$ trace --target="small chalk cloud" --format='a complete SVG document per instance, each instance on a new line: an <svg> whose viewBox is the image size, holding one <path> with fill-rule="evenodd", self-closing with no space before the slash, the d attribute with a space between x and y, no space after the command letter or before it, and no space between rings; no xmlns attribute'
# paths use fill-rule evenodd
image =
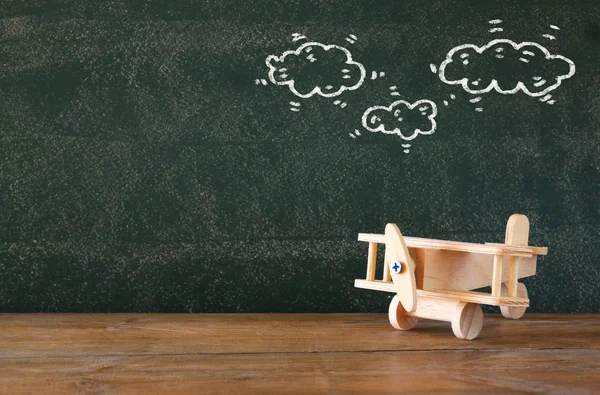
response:
<svg viewBox="0 0 600 395"><path fill-rule="evenodd" d="M287 85L292 93L301 98L309 98L315 95L326 97L335 97L346 91L351 91L359 88L365 80L366 72L362 64L353 60L352 55L348 49L337 45L328 45L316 42L305 42L296 49L284 52L280 55L269 55L266 59L269 80L274 84L281 86Z"/></svg>
<svg viewBox="0 0 600 395"><path fill-rule="evenodd" d="M402 100L395 101L388 106L374 106L367 109L362 116L362 124L364 128L371 132L380 132L386 134L394 134L399 136L404 140L409 141L414 139L419 135L429 135L434 133L437 126L435 118L437 114L437 107L435 103L429 100L425 99L412 103Z"/></svg>
<svg viewBox="0 0 600 395"><path fill-rule="evenodd" d="M521 92L532 97L540 97L558 88L564 80L572 77L575 73L576 68L574 62L564 56L551 54L549 50L542 45L532 42L526 42L516 43L507 39L496 39L481 47L470 44L461 45L451 49L437 71L441 81L450 85L461 85L466 92L477 95L489 92L493 90L502 94L514 94Z"/></svg>

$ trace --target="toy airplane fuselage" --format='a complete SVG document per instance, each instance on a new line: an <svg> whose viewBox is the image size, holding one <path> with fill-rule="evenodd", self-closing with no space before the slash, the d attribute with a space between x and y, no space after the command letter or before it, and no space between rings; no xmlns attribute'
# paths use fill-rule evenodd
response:
<svg viewBox="0 0 600 395"><path fill-rule="evenodd" d="M479 244L408 237L403 237L396 224L387 224L384 234L359 234L358 239L369 243L369 248L366 279L355 279L355 287L395 293L389 312L390 323L396 328L404 330L411 329L416 323L417 318L434 319L451 322L454 333L458 338L472 339L478 336L482 326L483 316L480 304L499 306L503 315L508 318L519 319L529 305L527 290L518 279L535 275L537 255L547 255L547 248L528 246L529 222L526 216L516 214L510 217L507 226L505 244ZM375 275L378 244L385 244L385 254L383 280L376 280ZM491 286L491 294L471 291L486 286Z"/></svg>

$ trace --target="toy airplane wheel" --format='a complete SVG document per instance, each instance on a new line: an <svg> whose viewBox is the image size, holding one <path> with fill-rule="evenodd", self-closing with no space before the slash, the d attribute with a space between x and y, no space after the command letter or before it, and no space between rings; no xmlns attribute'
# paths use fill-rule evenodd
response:
<svg viewBox="0 0 600 395"><path fill-rule="evenodd" d="M475 339L480 334L483 324L483 314L481 306L479 304L459 302L456 306L451 323L453 332L456 337L460 339L471 340Z"/></svg>
<svg viewBox="0 0 600 395"><path fill-rule="evenodd" d="M402 304L399 296L395 295L392 300L389 307L388 315L390 323L395 329L402 330L409 330L413 328L416 324L418 319L415 317L408 316Z"/></svg>
<svg viewBox="0 0 600 395"><path fill-rule="evenodd" d="M514 319L519 319L525 314L527 307L523 306L501 306L500 309L502 314L505 318ZM528 293L525 285L519 282L517 286L517 297L524 298L528 298ZM508 287L506 283L502 283L501 294L503 296L508 295Z"/></svg>

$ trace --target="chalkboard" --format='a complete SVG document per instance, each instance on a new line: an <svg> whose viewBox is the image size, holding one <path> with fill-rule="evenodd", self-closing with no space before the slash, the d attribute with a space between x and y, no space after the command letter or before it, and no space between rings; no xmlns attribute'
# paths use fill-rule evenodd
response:
<svg viewBox="0 0 600 395"><path fill-rule="evenodd" d="M530 244L549 247L549 255L539 259L537 276L526 279L533 312L600 312L600 3L596 1L517 0L271 1L80 1L4 0L0 12L0 312L110 312L133 311L192 312L306 312L385 311L389 300L386 294L353 288L353 280L365 276L367 246L356 241L358 232L382 233L386 223L395 222L405 235L476 242L502 242L506 221L513 212L527 215L531 222Z"/></svg>

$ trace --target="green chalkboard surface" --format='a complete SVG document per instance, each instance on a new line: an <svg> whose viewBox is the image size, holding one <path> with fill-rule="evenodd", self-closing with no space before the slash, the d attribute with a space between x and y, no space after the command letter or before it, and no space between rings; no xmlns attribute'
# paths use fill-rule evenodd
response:
<svg viewBox="0 0 600 395"><path fill-rule="evenodd" d="M125 311L202 312L297 312L386 311L388 295L354 288L353 279L365 276L367 245L356 241L358 232L382 233L386 222L396 222L405 235L476 242L503 242L506 221L513 212L527 215L531 222L530 244L549 247L549 255L539 259L537 276L526 280L533 312L600 312L600 1L517 0L271 1L149 1L2 0L0 10L0 312L114 312Z"/></svg>

